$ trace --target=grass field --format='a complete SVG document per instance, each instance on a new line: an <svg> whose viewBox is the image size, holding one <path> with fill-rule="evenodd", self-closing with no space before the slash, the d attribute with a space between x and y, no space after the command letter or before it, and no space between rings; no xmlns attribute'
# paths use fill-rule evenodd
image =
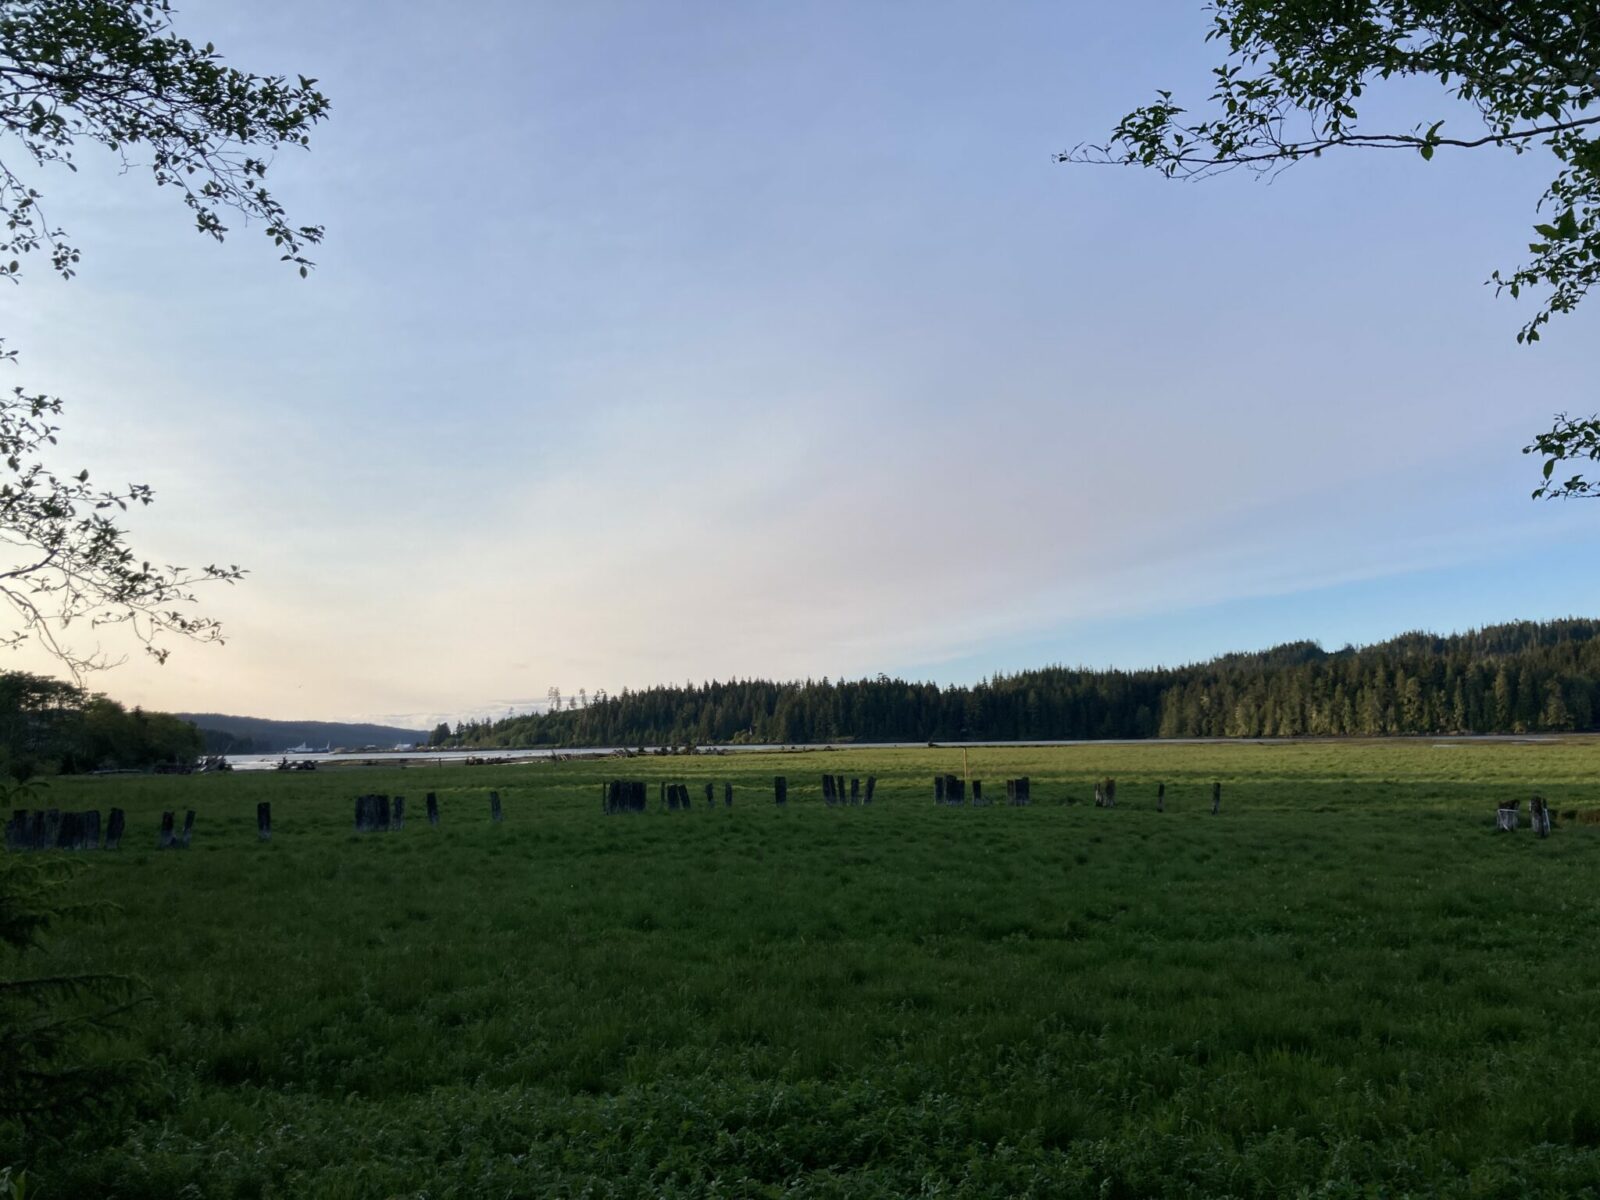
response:
<svg viewBox="0 0 1600 1200"><path fill-rule="evenodd" d="M1600 826L1563 821L1549 840L1492 832L1494 801L1541 790L1558 810L1600 810L1600 743L1574 738L1555 744L1321 743L974 749L974 777L1032 776L1033 808L939 809L931 803L933 773L962 770L959 750L871 751L340 772L53 781L48 805L128 809L130 830L120 853L88 855L73 892L120 907L107 924L64 927L30 970L97 968L141 973L155 996L122 1049L159 1060L159 1083L122 1136L46 1151L0 1140L0 1162L26 1166L38 1197L963 1196L1595 1196L1600 1185ZM407 795L405 830L355 835L352 798L364 790ZM602 817L598 782L613 776L650 780L651 813ZM872 808L826 809L819 800L822 771L880 779ZM154 850L160 810L199 811L188 852ZM660 779L689 783L694 812L653 812ZM734 809L704 809L703 783L732 779ZM1088 802L1099 775L1119 780L1115 811ZM257 844L254 809L272 801L275 839ZM771 805L772 775L790 777L788 808ZM421 798L439 793L443 825L426 825ZM505 823L488 821L488 789L504 797ZM1211 780L1225 783L1221 815L1208 812Z"/></svg>

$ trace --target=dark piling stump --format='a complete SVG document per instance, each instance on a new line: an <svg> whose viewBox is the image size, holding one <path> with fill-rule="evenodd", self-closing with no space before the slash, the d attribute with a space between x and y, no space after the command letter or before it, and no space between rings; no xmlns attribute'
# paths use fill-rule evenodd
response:
<svg viewBox="0 0 1600 1200"><path fill-rule="evenodd" d="M126 820L124 810L114 806L110 811L105 837L104 846L105 850L118 850L125 828Z"/></svg>
<svg viewBox="0 0 1600 1200"><path fill-rule="evenodd" d="M30 816L28 841L31 849L40 850L48 848L47 833L47 814L42 810L34 810Z"/></svg>
<svg viewBox="0 0 1600 1200"><path fill-rule="evenodd" d="M503 822L503 813L500 796L498 791L491 790L489 794L491 821L495 823L499 823Z"/></svg>
<svg viewBox="0 0 1600 1200"><path fill-rule="evenodd" d="M438 800L435 793L429 792L426 796L426 802L427 818L430 826L438 826L440 819Z"/></svg>
<svg viewBox="0 0 1600 1200"><path fill-rule="evenodd" d="M864 804L871 805L874 797L876 781L876 777L868 777L866 784L864 795Z"/></svg>
<svg viewBox="0 0 1600 1200"><path fill-rule="evenodd" d="M195 810L187 810L179 842L180 848L186 849L190 847L196 816Z"/></svg>
<svg viewBox="0 0 1600 1200"><path fill-rule="evenodd" d="M1222 786L1220 782L1214 782L1212 786L1212 815L1218 815L1220 811L1220 805L1222 790Z"/></svg>
<svg viewBox="0 0 1600 1200"><path fill-rule="evenodd" d="M1164 812L1165 784L1161 782L1158 786L1156 802L1156 812Z"/></svg>
<svg viewBox="0 0 1600 1200"><path fill-rule="evenodd" d="M713 782L707 782L705 786L705 797L708 808L716 808L715 791L715 786Z"/></svg>
<svg viewBox="0 0 1600 1200"><path fill-rule="evenodd" d="M82 848L89 850L99 850L101 843L101 815L99 810L88 810L82 814L83 822Z"/></svg>
<svg viewBox="0 0 1600 1200"><path fill-rule="evenodd" d="M58 844L61 826L61 812L57 809L49 809L45 811L44 838L41 848L51 848Z"/></svg>
<svg viewBox="0 0 1600 1200"><path fill-rule="evenodd" d="M29 834L28 811L23 809L14 810L5 828L5 843L7 851L17 851L31 848Z"/></svg>
<svg viewBox="0 0 1600 1200"><path fill-rule="evenodd" d="M731 782L724 782L724 807L730 810L733 806L734 790Z"/></svg>
<svg viewBox="0 0 1600 1200"><path fill-rule="evenodd" d="M982 784L981 780L973 780L971 784L972 790L972 804L974 807L985 806L985 802L982 795Z"/></svg>
<svg viewBox="0 0 1600 1200"><path fill-rule="evenodd" d="M168 811L162 814L160 829L158 835L158 849L172 848L174 844L174 831L175 813Z"/></svg>
<svg viewBox="0 0 1600 1200"><path fill-rule="evenodd" d="M787 794L787 782L786 777L780 776L774 777L774 803L778 806L786 806Z"/></svg>
<svg viewBox="0 0 1600 1200"><path fill-rule="evenodd" d="M258 840L264 842L270 841L272 836L271 823L271 812L270 803L264 801L257 804L257 814Z"/></svg>
<svg viewBox="0 0 1600 1200"><path fill-rule="evenodd" d="M934 796L936 805L942 805L946 803L946 776L940 775L935 777L934 782Z"/></svg>
<svg viewBox="0 0 1600 1200"><path fill-rule="evenodd" d="M833 783L833 777L825 773L822 777L822 790L824 803L828 806L833 806L835 802Z"/></svg>
<svg viewBox="0 0 1600 1200"><path fill-rule="evenodd" d="M850 781L850 803L854 806L859 806L861 802L860 782L859 778L852 777Z"/></svg>
<svg viewBox="0 0 1600 1200"><path fill-rule="evenodd" d="M1507 804L1500 805L1496 812L1496 831L1513 832L1517 830L1519 825L1518 809L1520 804L1520 799Z"/></svg>
<svg viewBox="0 0 1600 1200"><path fill-rule="evenodd" d="M397 795L393 797L390 828L394 830L402 830L404 823L405 799L404 795Z"/></svg>
<svg viewBox="0 0 1600 1200"><path fill-rule="evenodd" d="M71 812L62 813L58 825L55 844L58 849L72 850L78 848L79 813Z"/></svg>

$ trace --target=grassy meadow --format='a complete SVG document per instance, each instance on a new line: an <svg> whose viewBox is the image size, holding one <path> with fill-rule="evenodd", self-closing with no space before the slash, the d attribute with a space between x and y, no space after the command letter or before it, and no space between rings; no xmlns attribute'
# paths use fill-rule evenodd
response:
<svg viewBox="0 0 1600 1200"><path fill-rule="evenodd" d="M127 808L130 826L120 853L86 854L71 893L117 905L104 923L63 925L27 969L135 972L154 995L113 1050L156 1060L157 1079L121 1132L51 1146L0 1139L0 1163L28 1169L31 1198L85 1197L1004 1196L1600 1196L1600 825L1562 820L1549 840L1492 832L1495 800L1543 791L1556 811L1600 812L1600 742L1576 738L1550 743L1153 744L971 750L971 769L1000 802L987 810L934 807L931 776L962 770L960 750L818 752L493 766L53 780L38 806ZM407 796L404 831L357 836L352 798L368 790ZM873 807L828 809L820 802L822 772L879 778ZM650 813L603 817L598 785L611 776L649 781ZM154 850L162 809L199 812L190 851ZM693 812L655 812L661 779L689 784ZM1005 807L1003 779L1031 775L1034 807ZM1117 809L1092 806L1093 779L1118 779ZM256 842L255 802L273 802L274 840ZM771 804L773 775L789 776L789 806ZM439 793L442 826L426 825L425 792ZM502 793L505 823L489 822L488 789ZM1221 815L1209 813L1212 780L1224 782ZM720 807L722 780L736 784L733 810ZM1167 813L1153 810L1156 783L1167 783Z"/></svg>

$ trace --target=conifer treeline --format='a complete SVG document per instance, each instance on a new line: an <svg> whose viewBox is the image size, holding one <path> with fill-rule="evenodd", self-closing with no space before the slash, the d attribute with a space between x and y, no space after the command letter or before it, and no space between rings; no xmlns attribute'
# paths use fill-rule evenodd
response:
<svg viewBox="0 0 1600 1200"><path fill-rule="evenodd" d="M1600 621L1572 619L1500 625L1449 637L1413 632L1377 645L1329 652L1309 641L1182 667L1131 671L1049 668L996 677L968 688L887 678L794 683L748 680L626 691L586 707L440 728L432 744L483 747L982 740L1553 732L1594 728L1600 721Z"/></svg>

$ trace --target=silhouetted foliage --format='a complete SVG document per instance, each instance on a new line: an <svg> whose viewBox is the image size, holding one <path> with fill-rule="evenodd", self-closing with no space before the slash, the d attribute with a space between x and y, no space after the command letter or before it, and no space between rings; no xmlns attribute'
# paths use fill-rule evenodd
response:
<svg viewBox="0 0 1600 1200"><path fill-rule="evenodd" d="M1123 117L1105 144L1083 144L1057 157L1066 162L1135 165L1191 180L1238 169L1272 175L1297 163L1354 148L1413 152L1430 161L1440 150L1494 148L1519 153L1548 152L1555 175L1539 202L1527 263L1506 274L1492 273L1496 291L1539 296L1539 305L1517 337L1534 343L1553 314L1573 312L1600 276L1600 40L1595 36L1600 10L1568 0L1499 0L1495 3L1427 0L1215 0L1206 37L1224 51L1207 112L1191 113L1167 91ZM1595 460L1600 418L1561 417L1524 450L1546 458L1536 497L1589 496L1597 491L1583 476L1555 477L1560 462ZM1368 89L1412 78L1438 83L1462 108L1432 113L1409 128L1371 130L1360 123ZM1457 113L1481 127L1458 131Z"/></svg>
<svg viewBox="0 0 1600 1200"><path fill-rule="evenodd" d="M0 672L0 773L25 779L39 772L73 772L109 768L139 769L167 763L192 763L204 746L196 726L169 714L129 710L102 695L92 694L74 684L21 672Z"/></svg>

